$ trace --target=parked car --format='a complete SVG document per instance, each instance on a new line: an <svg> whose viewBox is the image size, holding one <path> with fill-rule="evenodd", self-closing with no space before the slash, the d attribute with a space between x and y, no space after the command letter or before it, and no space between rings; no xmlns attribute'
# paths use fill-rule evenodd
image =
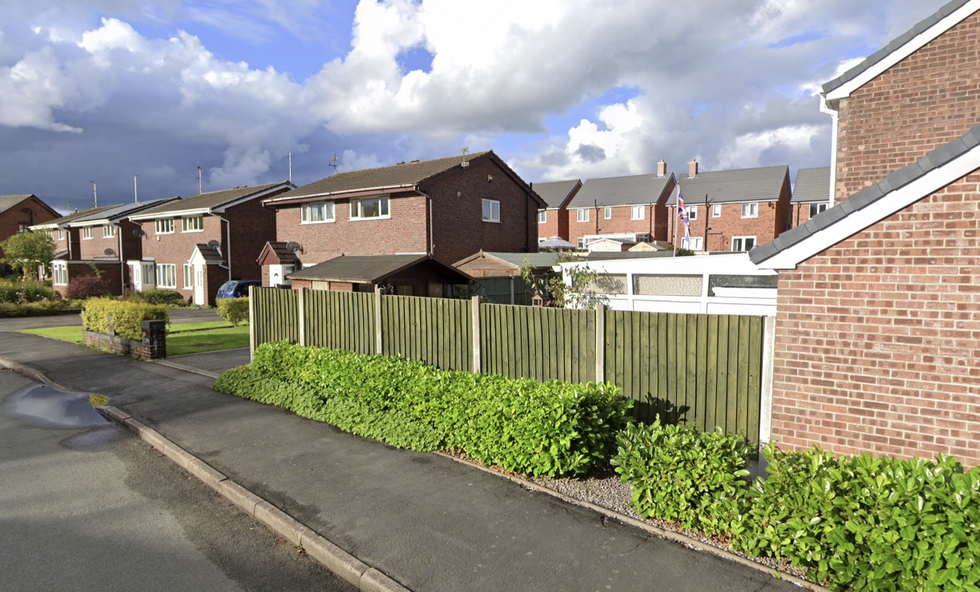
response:
<svg viewBox="0 0 980 592"><path fill-rule="evenodd" d="M249 291L249 287L254 286L261 287L261 281L255 280L233 280L224 283L218 290L215 299L243 297L248 296Z"/></svg>

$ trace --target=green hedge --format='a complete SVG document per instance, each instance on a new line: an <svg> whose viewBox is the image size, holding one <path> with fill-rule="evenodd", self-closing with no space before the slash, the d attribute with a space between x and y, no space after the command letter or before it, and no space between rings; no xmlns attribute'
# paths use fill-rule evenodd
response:
<svg viewBox="0 0 980 592"><path fill-rule="evenodd" d="M21 304L37 302L48 300L60 299L60 295L52 288L44 283L39 281L5 281L0 284L0 303L17 304Z"/></svg>
<svg viewBox="0 0 980 592"><path fill-rule="evenodd" d="M113 318L115 334L120 337L132 340L142 340L142 320L164 320L169 324L168 308L161 305L151 305L142 303L119 301L107 298L94 298L86 301L82 313L83 326L86 330L105 334L109 334L109 317Z"/></svg>
<svg viewBox="0 0 980 592"><path fill-rule="evenodd" d="M440 448L458 450L485 463L532 475L580 474L606 461L614 450L616 433L629 422L628 411L633 402L620 396L618 389L609 385L548 383L440 370L420 362L385 356L367 356L339 350L301 347L284 342L264 344L256 350L252 368L261 375L315 390L324 400L339 399L352 401L377 412L397 412L414 421L423 423L440 435ZM226 380L221 387L233 391Z"/></svg>
<svg viewBox="0 0 980 592"><path fill-rule="evenodd" d="M188 306L188 303L179 291L167 289L154 289L134 292L125 297L125 301L138 302L156 305L164 305L172 307L181 307Z"/></svg>
<svg viewBox="0 0 980 592"><path fill-rule="evenodd" d="M239 297L237 298L222 298L217 300L217 311L220 316L234 326L238 326L241 323L249 320L249 301L248 297Z"/></svg>

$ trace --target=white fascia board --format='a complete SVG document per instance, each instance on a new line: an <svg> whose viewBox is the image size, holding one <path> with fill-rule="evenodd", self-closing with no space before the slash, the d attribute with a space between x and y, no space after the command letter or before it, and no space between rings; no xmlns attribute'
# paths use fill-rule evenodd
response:
<svg viewBox="0 0 980 592"><path fill-rule="evenodd" d="M286 194L269 199L263 200L263 204L274 204L283 201L305 199L323 198L327 200L333 197L338 196L355 193L376 193L381 194L400 189L408 189L416 187L416 183L371 187L355 189L341 190L329 192L317 193L295 196L289 196Z"/></svg>
<svg viewBox="0 0 980 592"><path fill-rule="evenodd" d="M945 18L941 20L934 25L851 80L826 94L826 100L831 101L848 97L853 92L869 82L896 64L955 26L980 9L980 0L971 0Z"/></svg>
<svg viewBox="0 0 980 592"><path fill-rule="evenodd" d="M798 264L856 234L950 184L966 176L980 168L980 145L944 166L933 170L919 178L832 225L781 251L772 257L758 264L761 269L795 269Z"/></svg>
<svg viewBox="0 0 980 592"><path fill-rule="evenodd" d="M255 199L260 199L283 188L285 185L292 185L288 182L283 182L258 192L246 195L211 209L214 213L224 213L227 209Z"/></svg>
<svg viewBox="0 0 980 592"><path fill-rule="evenodd" d="M87 220L79 222L70 222L66 225L69 227L87 227L102 226L106 225L111 224L110 219L96 219L94 220Z"/></svg>
<svg viewBox="0 0 980 592"><path fill-rule="evenodd" d="M136 221L144 221L160 219L165 219L188 216L209 214L212 210L209 208L198 208L186 210L172 211L154 213L150 213L131 216L129 220Z"/></svg>

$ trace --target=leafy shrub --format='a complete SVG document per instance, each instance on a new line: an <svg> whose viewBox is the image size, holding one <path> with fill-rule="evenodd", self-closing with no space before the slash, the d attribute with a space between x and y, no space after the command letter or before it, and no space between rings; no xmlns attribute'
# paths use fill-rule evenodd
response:
<svg viewBox="0 0 980 592"><path fill-rule="evenodd" d="M865 455L834 458L830 453L817 449L806 452L780 452L769 446L763 453L769 461L769 479L757 481L751 488L752 506L733 545L751 554L790 558L794 565L808 568L808 577L836 590L910 590L977 589L980 581L980 467L966 472L955 459L940 455L935 463L920 459L905 460Z"/></svg>
<svg viewBox="0 0 980 592"><path fill-rule="evenodd" d="M720 428L714 432L701 432L689 426L662 425L659 418L651 425L632 424L617 436L618 452L610 462L623 481L629 483L633 491L633 506L644 518L658 518L701 530L710 535L727 535L732 521L744 512L748 482L742 479L748 475L746 468L749 448L744 439L739 436L723 433Z"/></svg>
<svg viewBox="0 0 980 592"><path fill-rule="evenodd" d="M222 298L217 300L217 311L220 316L234 326L238 326L242 322L248 321L249 317L249 301L248 297L241 297L237 298Z"/></svg>
<svg viewBox="0 0 980 592"><path fill-rule="evenodd" d="M627 414L633 402L620 396L617 388L610 385L547 383L441 370L420 362L385 356L367 356L339 350L301 347L284 342L263 344L254 354L253 368L263 375L313 388L327 399L347 399L379 412L398 412L427 425L441 435L443 448L460 450L484 463L499 465L505 469L535 475L555 475L585 472L608 459L615 446L615 434L630 421Z"/></svg>
<svg viewBox="0 0 980 592"><path fill-rule="evenodd" d="M67 298L72 300L77 299L86 299L107 296L108 292L107 286L103 280L95 276L81 276L70 278L66 293Z"/></svg>
<svg viewBox="0 0 980 592"><path fill-rule="evenodd" d="M112 316L116 336L136 341L142 339L142 320L164 320L169 324L168 310L165 306L112 300L107 298L94 298L86 301L82 313L83 326L86 330L105 334L109 333L109 320Z"/></svg>
<svg viewBox="0 0 980 592"><path fill-rule="evenodd" d="M294 382L285 382L257 371L250 366L241 366L220 375L214 386L217 391L281 407L292 411L303 417L332 424L340 429L360 436L372 438L397 447L421 451L430 451L438 449L442 441L442 435L426 424L397 411L380 411L353 400L327 397L318 391Z"/></svg>
<svg viewBox="0 0 980 592"><path fill-rule="evenodd" d="M42 301L26 303L0 303L0 318L28 317L49 315L59 313L63 311L71 310L76 313L79 307L71 302L60 300L53 300L51 301Z"/></svg>
<svg viewBox="0 0 980 592"><path fill-rule="evenodd" d="M140 302L155 305L164 305L173 307L186 306L187 304L182 294L176 290L158 289L134 292L125 298L127 301Z"/></svg>
<svg viewBox="0 0 980 592"><path fill-rule="evenodd" d="M5 281L0 284L0 303L28 303L54 299L61 296L49 286L42 282L34 280L29 280L25 281Z"/></svg>

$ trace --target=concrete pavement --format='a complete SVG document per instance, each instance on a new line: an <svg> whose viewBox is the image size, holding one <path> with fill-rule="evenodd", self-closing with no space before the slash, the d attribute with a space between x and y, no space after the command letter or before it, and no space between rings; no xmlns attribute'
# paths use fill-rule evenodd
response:
<svg viewBox="0 0 980 592"><path fill-rule="evenodd" d="M396 450L293 415L282 410L214 392L209 377L173 368L99 353L80 346L28 335L0 333L0 357L33 367L67 387L110 396L110 404L159 433L251 493L257 495L363 563L385 573L395 583L417 591L486 590L791 590L795 586L764 573L707 553L695 551L585 509L438 455Z"/></svg>

